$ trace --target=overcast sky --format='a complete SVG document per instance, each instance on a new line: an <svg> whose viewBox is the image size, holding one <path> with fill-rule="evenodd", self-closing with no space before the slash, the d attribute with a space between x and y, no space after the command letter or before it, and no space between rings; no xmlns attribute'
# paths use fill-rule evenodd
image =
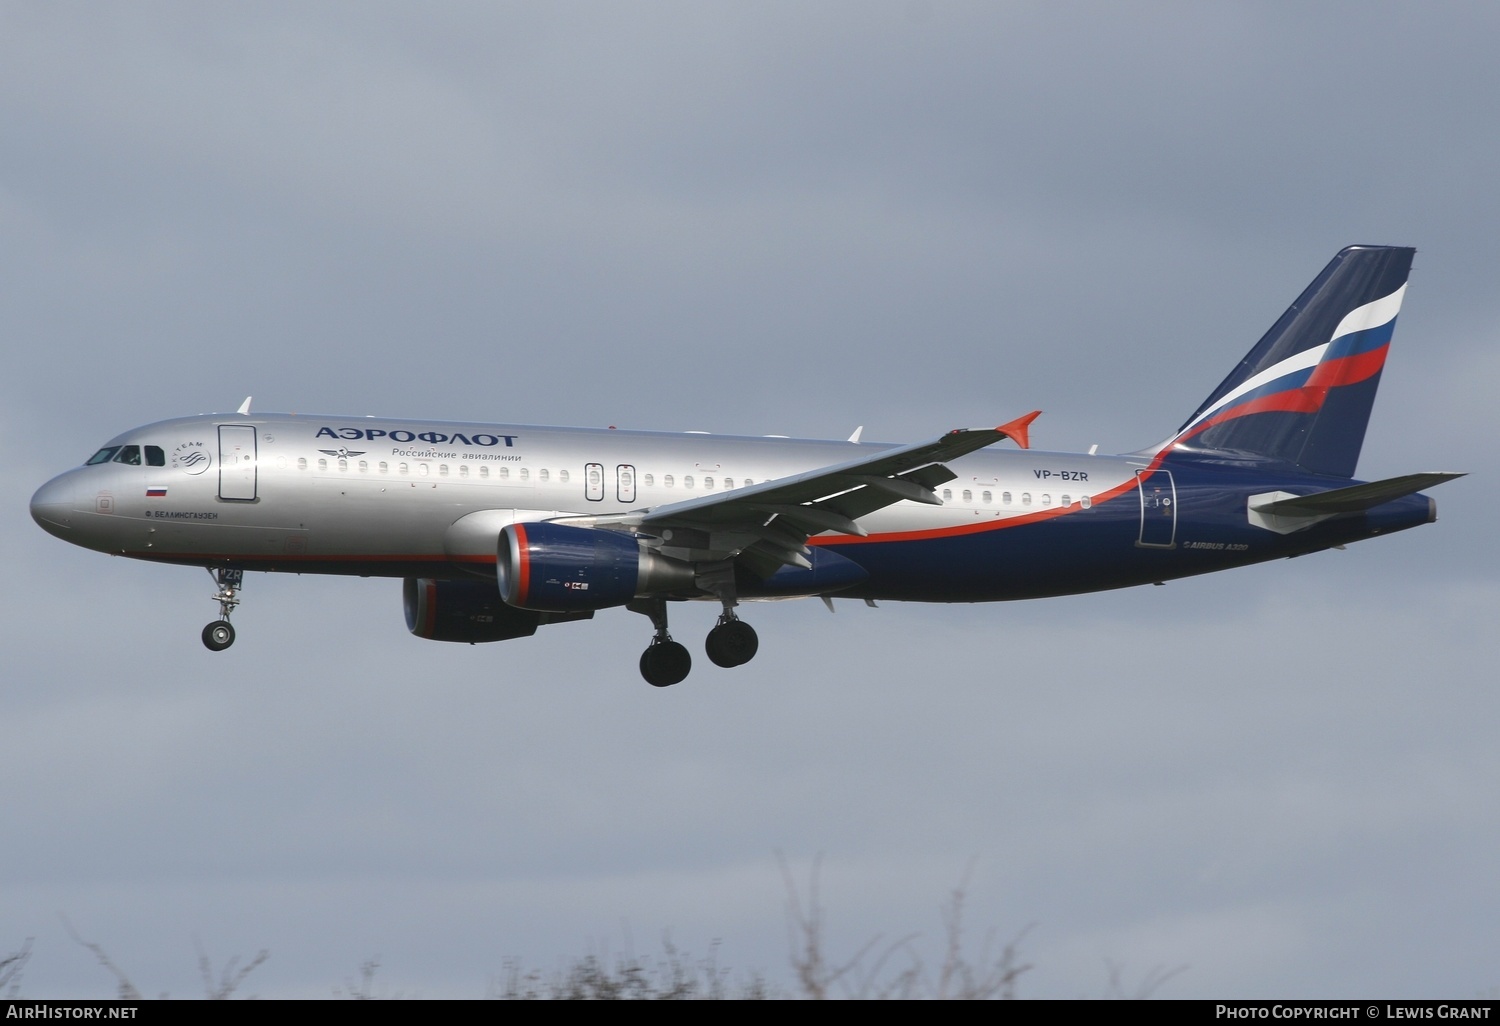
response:
<svg viewBox="0 0 1500 1026"><path fill-rule="evenodd" d="M266 997L330 997L374 958L385 994L481 998L511 960L546 971L582 955L685 953L790 985L787 898L778 852L804 889L817 862L829 958L912 937L908 955L935 971L943 956L943 905L962 886L969 957L1021 935L1021 997L1099 996L1177 968L1159 997L1472 997L1500 993L1499 589L1494 540L1500 179L1500 8L1482 4L1338 3L78 3L0 1L0 422L7 439L0 536L8 585L0 614L0 956L34 937L23 996L111 996L116 982L65 927L102 946L145 994L200 995L195 938L216 964L270 950L245 990ZM619 609L498 646L442 646L406 634L397 580L249 575L233 650L210 655L197 635L217 611L203 571L108 559L49 538L27 516L31 491L127 427L235 406L252 394L256 410L625 427L910 441L1039 409L1037 448L1130 451L1174 431L1342 245L1411 244L1419 252L1359 469L1364 479L1432 469L1472 472L1437 491L1439 523L1338 551L1152 588L1035 603L955 606L769 603L746 610L762 641L753 664L720 672L700 656L713 606L674 610L673 630L700 654L688 682L656 691L636 671L650 625Z"/></svg>

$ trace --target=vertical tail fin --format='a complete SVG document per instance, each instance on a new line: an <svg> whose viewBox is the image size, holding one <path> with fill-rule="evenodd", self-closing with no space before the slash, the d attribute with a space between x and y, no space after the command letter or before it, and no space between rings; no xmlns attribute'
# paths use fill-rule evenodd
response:
<svg viewBox="0 0 1500 1026"><path fill-rule="evenodd" d="M1171 442L1194 449L1228 450L1288 461L1314 473L1353 477L1415 249L1400 247L1350 246L1340 251L1233 371L1186 422Z"/></svg>

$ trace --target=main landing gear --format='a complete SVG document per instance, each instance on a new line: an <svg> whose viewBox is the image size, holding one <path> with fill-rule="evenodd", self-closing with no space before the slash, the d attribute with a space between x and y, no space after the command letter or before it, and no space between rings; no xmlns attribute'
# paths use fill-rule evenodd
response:
<svg viewBox="0 0 1500 1026"><path fill-rule="evenodd" d="M691 668L691 655L685 646L672 640L667 628L666 602L662 598L634 600L627 608L650 617L655 631L651 644L643 653L640 660L640 671L646 681L656 687L667 687L685 680ZM718 666L727 668L742 665L750 661L758 651L758 639L753 627L740 620L727 605L716 625L708 634L705 646L709 659Z"/></svg>
<svg viewBox="0 0 1500 1026"><path fill-rule="evenodd" d="M235 569L208 570L215 581L218 589L213 597L220 604L220 618L204 627L201 637L204 645L211 651L217 652L229 648L235 640L235 631L229 621L232 611L240 602L238 595L243 583L243 570Z"/></svg>
<svg viewBox="0 0 1500 1026"><path fill-rule="evenodd" d="M666 687L678 683L687 676L691 668L691 656L685 646L672 640L668 632L665 600L657 598L632 601L628 606L629 610L647 615L651 619L655 632L650 645L642 654L639 665L642 677L654 687Z"/></svg>
<svg viewBox="0 0 1500 1026"><path fill-rule="evenodd" d="M753 628L727 609L707 636L705 647L710 660L720 667L728 668L741 665L750 661L758 651L758 638Z"/></svg>

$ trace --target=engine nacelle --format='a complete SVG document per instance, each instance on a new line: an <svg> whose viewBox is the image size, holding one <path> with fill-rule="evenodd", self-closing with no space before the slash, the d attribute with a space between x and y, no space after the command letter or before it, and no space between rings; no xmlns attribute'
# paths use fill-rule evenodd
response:
<svg viewBox="0 0 1500 1026"><path fill-rule="evenodd" d="M520 609L555 611L594 610L627 604L637 596L693 588L693 572L691 566L661 557L645 548L634 536L618 532L542 522L508 524L500 533L497 554L497 575L500 595L506 604Z"/></svg>
<svg viewBox="0 0 1500 1026"><path fill-rule="evenodd" d="M445 580L406 578L403 585L403 601L407 625L412 634L425 639L465 643L493 642L531 636L541 624L567 620L592 618L592 611L561 615L516 608L504 604L495 583L489 581Z"/></svg>

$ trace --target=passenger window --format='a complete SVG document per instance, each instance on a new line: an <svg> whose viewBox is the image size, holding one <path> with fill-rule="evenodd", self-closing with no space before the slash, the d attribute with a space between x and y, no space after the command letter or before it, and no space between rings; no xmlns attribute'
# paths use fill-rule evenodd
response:
<svg viewBox="0 0 1500 1026"><path fill-rule="evenodd" d="M987 490L982 493L982 500L987 505L992 503L993 499L992 493Z"/></svg>
<svg viewBox="0 0 1500 1026"><path fill-rule="evenodd" d="M1080 506L1084 509L1089 509L1091 506L1091 496L1085 495L1080 497Z"/></svg>
<svg viewBox="0 0 1500 1026"><path fill-rule="evenodd" d="M378 465L378 471L383 474L388 473L389 468L387 462L381 461Z"/></svg>
<svg viewBox="0 0 1500 1026"><path fill-rule="evenodd" d="M300 470L306 470L308 465L306 458L298 458L297 463L297 468Z"/></svg>
<svg viewBox="0 0 1500 1026"><path fill-rule="evenodd" d="M685 475L683 479L683 486L691 490L694 486L694 478L690 475Z"/></svg>
<svg viewBox="0 0 1500 1026"><path fill-rule="evenodd" d="M317 468L320 472L327 470L327 460L320 458L317 464Z"/></svg>
<svg viewBox="0 0 1500 1026"><path fill-rule="evenodd" d="M669 474L664 476L663 481L664 486L671 489L674 485L674 476Z"/></svg>
<svg viewBox="0 0 1500 1026"><path fill-rule="evenodd" d="M558 479L559 477L559 482L565 484L569 482L570 478L568 470L564 469L559 471Z"/></svg>
<svg viewBox="0 0 1500 1026"><path fill-rule="evenodd" d="M342 472L348 470L348 462L346 458L340 458L337 462L338 469Z"/></svg>
<svg viewBox="0 0 1500 1026"><path fill-rule="evenodd" d="M445 463L439 465L438 472L440 477L441 476L447 477L449 473L449 466Z"/></svg>
<svg viewBox="0 0 1500 1026"><path fill-rule="evenodd" d="M1068 507L1071 503L1071 499L1069 494L1063 494L1060 498L1060 502L1063 507Z"/></svg>
<svg viewBox="0 0 1500 1026"><path fill-rule="evenodd" d="M407 474L409 469L407 464L403 462L403 463L398 464L398 473L403 475Z"/></svg>
<svg viewBox="0 0 1500 1026"><path fill-rule="evenodd" d="M1007 491L1002 493L1002 503L1006 506L1010 506L1012 503L1012 494Z"/></svg>
<svg viewBox="0 0 1500 1026"><path fill-rule="evenodd" d="M429 472L429 465L424 463L418 465L417 472L419 476L428 476Z"/></svg>
<svg viewBox="0 0 1500 1026"><path fill-rule="evenodd" d="M114 457L114 462L130 465L141 465L141 459L140 447L137 445L126 445L121 448L118 454Z"/></svg>
<svg viewBox="0 0 1500 1026"><path fill-rule="evenodd" d="M509 477L509 468L505 466L498 467L499 478L506 481Z"/></svg>
<svg viewBox="0 0 1500 1026"><path fill-rule="evenodd" d="M360 473L367 473L369 468L367 461L360 460L358 464L358 469Z"/></svg>
<svg viewBox="0 0 1500 1026"><path fill-rule="evenodd" d="M549 479L549 470L545 468L539 470L538 477L540 482L547 482Z"/></svg>
<svg viewBox="0 0 1500 1026"><path fill-rule="evenodd" d="M165 465L165 458L163 448L152 445L146 445L144 448L147 466L161 467Z"/></svg>
<svg viewBox="0 0 1500 1026"><path fill-rule="evenodd" d="M1042 498L1042 505L1047 506L1051 506L1052 498L1050 493L1044 493L1041 498Z"/></svg>
<svg viewBox="0 0 1500 1026"><path fill-rule="evenodd" d="M482 480L489 477L489 469L487 465L480 465L479 470L479 475Z"/></svg>
<svg viewBox="0 0 1500 1026"><path fill-rule="evenodd" d="M1021 493L1021 503L1023 506L1027 506L1031 505L1031 493Z"/></svg>
<svg viewBox="0 0 1500 1026"><path fill-rule="evenodd" d="M96 465L109 462L119 450L120 447L105 447L98 451L86 461L86 466Z"/></svg>
<svg viewBox="0 0 1500 1026"><path fill-rule="evenodd" d="M972 503L972 492L969 488L962 491L962 498L965 503Z"/></svg>
<svg viewBox="0 0 1500 1026"><path fill-rule="evenodd" d="M944 489L941 497L945 500L952 500L952 493L951 489L945 488Z"/></svg>
<svg viewBox="0 0 1500 1026"><path fill-rule="evenodd" d="M643 478L644 487L654 487L654 475L650 474L646 474Z"/></svg>
<svg viewBox="0 0 1500 1026"><path fill-rule="evenodd" d="M525 482L529 480L529 468L522 467L519 471L519 481Z"/></svg>
<svg viewBox="0 0 1500 1026"><path fill-rule="evenodd" d="M753 480L749 478L746 478L743 483L743 487L749 487L754 484Z"/></svg>
<svg viewBox="0 0 1500 1026"><path fill-rule="evenodd" d="M467 464L459 464L459 477L467 477L469 474L469 468Z"/></svg>
<svg viewBox="0 0 1500 1026"><path fill-rule="evenodd" d="M714 479L711 477L704 477L704 487L709 490L713 489L714 485Z"/></svg>
<svg viewBox="0 0 1500 1026"><path fill-rule="evenodd" d="M734 482L732 478L725 478L722 486L726 489L732 489L735 487Z"/></svg>

